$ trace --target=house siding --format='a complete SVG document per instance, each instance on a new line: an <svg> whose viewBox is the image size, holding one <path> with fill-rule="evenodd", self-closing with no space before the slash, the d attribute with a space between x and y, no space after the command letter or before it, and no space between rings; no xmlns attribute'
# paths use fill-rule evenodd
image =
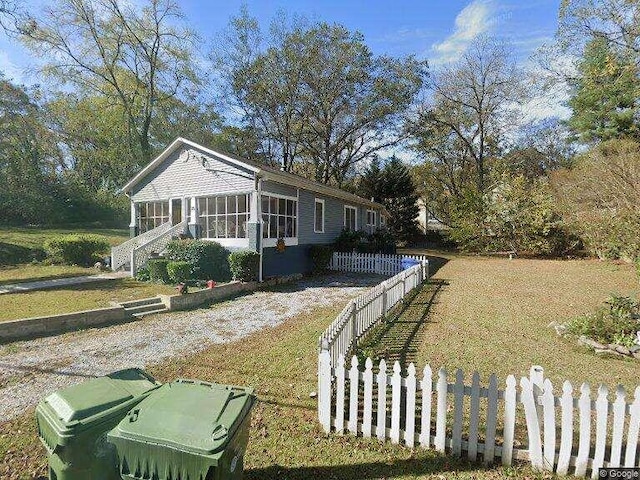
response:
<svg viewBox="0 0 640 480"><path fill-rule="evenodd" d="M131 192L131 199L135 202L153 201L196 196L203 196L223 194L237 192L248 192L254 190L253 172L218 157L214 157L190 146L184 146L174 152L151 173L137 184ZM210 171L202 165L202 159L206 159L209 168L216 171Z"/></svg>
<svg viewBox="0 0 640 480"><path fill-rule="evenodd" d="M271 181L264 180L262 186L262 190L263 194L267 194L271 193L277 195L292 197L297 197L297 188Z"/></svg>
<svg viewBox="0 0 640 480"><path fill-rule="evenodd" d="M284 251L280 252L275 248L268 247L263 249L263 278L290 275L300 273L309 273L312 267L308 252L310 245L287 246Z"/></svg>

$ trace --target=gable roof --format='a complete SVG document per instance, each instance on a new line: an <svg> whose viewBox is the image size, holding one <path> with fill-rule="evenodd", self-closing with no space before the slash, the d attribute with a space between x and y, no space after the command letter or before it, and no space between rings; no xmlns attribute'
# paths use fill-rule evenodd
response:
<svg viewBox="0 0 640 480"><path fill-rule="evenodd" d="M366 206L373 207L386 211L383 205L334 187L324 184L250 160L244 159L234 155L205 147L189 140L179 137L119 190L125 193L131 192L132 188L152 172L178 148L184 145L199 149L211 155L222 159L252 172L259 178L311 191Z"/></svg>

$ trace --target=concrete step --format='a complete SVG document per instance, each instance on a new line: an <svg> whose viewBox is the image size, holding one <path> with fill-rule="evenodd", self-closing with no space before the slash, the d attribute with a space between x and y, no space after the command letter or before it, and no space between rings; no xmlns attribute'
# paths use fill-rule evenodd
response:
<svg viewBox="0 0 640 480"><path fill-rule="evenodd" d="M148 298L130 301L120 302L120 305L126 309L146 305L160 304L162 303L158 297L151 297L153 298Z"/></svg>
<svg viewBox="0 0 640 480"><path fill-rule="evenodd" d="M164 304L160 302L156 303L148 304L131 307L125 308L126 311L132 315L142 314L146 314L149 312L156 312L159 310L166 311L166 308Z"/></svg>
<svg viewBox="0 0 640 480"><path fill-rule="evenodd" d="M168 310L163 306L162 308L155 310L143 311L145 312L132 313L132 316L139 318L146 316L155 314L168 312Z"/></svg>

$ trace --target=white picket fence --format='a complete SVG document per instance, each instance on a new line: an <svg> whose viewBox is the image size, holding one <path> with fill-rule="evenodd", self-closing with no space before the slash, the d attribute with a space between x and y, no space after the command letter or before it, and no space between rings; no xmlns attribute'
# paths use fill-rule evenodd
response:
<svg viewBox="0 0 640 480"><path fill-rule="evenodd" d="M598 467L638 467L638 438L640 423L640 387L636 388L634 400L628 403L625 390L619 386L611 403L606 386L599 386L596 399L592 399L589 386L585 383L581 386L578 398L574 398L572 385L565 380L561 396L555 396L551 382L544 378L541 367L532 367L530 377L521 378L518 391L515 375L507 377L504 391L499 389L496 375L490 375L488 387L481 387L479 373L473 372L471 386L464 384L464 372L456 370L454 383L448 383L446 370L442 368L435 374L427 364L419 378L413 364L409 365L406 376L402 377L399 363L395 362L392 373L388 375L385 361L381 359L378 372L374 373L372 359L366 359L364 371L360 371L357 358L352 357L351 366L347 371L343 355L339 357L334 371L329 350L321 350L318 361L318 417L325 432L349 433L404 444L409 447L433 448L460 457L466 452L467 459L491 464L499 459L503 465L511 465L514 460L529 461L534 468L585 477L590 472L592 478L598 477ZM526 438L518 439L528 448L515 448L516 433L527 431ZM452 405L452 414L446 414Z"/></svg>
<svg viewBox="0 0 640 480"><path fill-rule="evenodd" d="M398 274L403 270L402 263L402 259L411 259L419 262L423 262L427 261L427 257L423 255L400 255L359 253L351 252L334 252L328 268L331 270L346 272L371 273L392 276Z"/></svg>
<svg viewBox="0 0 640 480"><path fill-rule="evenodd" d="M323 332L319 339L319 348L329 350L333 363L337 362L339 356L352 352L366 332L379 323L392 308L398 304L408 293L428 279L428 260L421 260L419 264L409 268L382 282L349 302L328 328Z"/></svg>

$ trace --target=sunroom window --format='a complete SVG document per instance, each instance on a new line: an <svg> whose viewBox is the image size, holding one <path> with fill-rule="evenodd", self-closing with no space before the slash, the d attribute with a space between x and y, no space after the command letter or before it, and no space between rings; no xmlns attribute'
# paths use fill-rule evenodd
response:
<svg viewBox="0 0 640 480"><path fill-rule="evenodd" d="M198 207L203 238L213 239L220 238L247 238L246 226L249 216L249 194L243 194L241 195L215 196L198 198Z"/></svg>
<svg viewBox="0 0 640 480"><path fill-rule="evenodd" d="M280 197L266 194L262 194L262 202L263 238L271 238L275 239L282 238L293 238L297 237L297 200L292 198Z"/></svg>
<svg viewBox="0 0 640 480"><path fill-rule="evenodd" d="M169 221L169 201L163 201L161 202L143 202L138 204L138 216L137 221L139 233L143 233L153 229Z"/></svg>

